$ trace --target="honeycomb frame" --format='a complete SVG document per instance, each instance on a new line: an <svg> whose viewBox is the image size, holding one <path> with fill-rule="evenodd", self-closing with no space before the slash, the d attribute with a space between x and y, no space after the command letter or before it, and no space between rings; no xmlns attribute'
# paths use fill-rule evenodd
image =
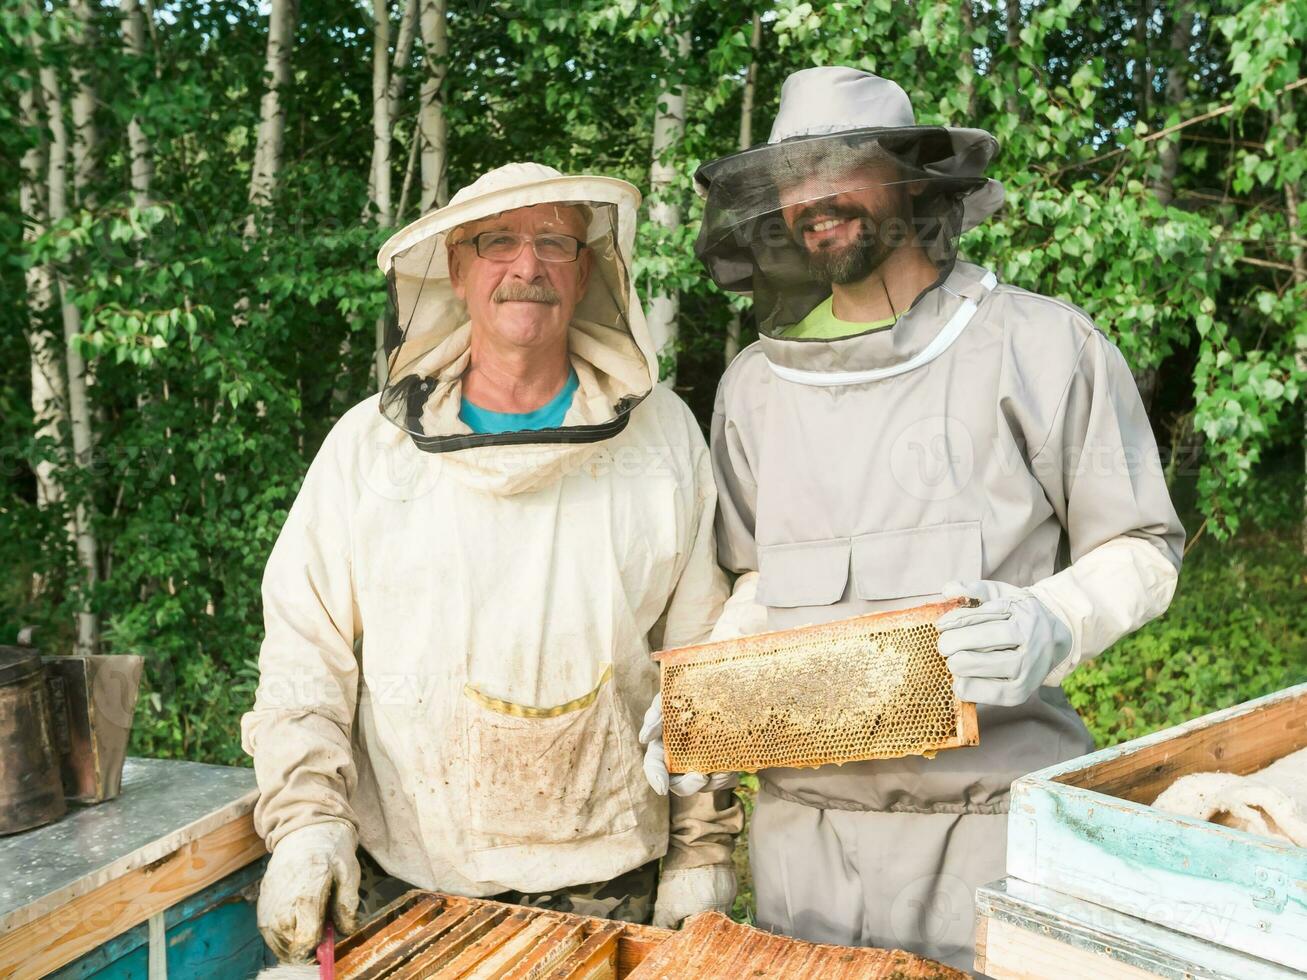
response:
<svg viewBox="0 0 1307 980"><path fill-rule="evenodd" d="M776 767L803 768L912 755L933 756L937 751L979 744L975 706L953 696L951 673L938 651L936 621L950 610L979 603L962 598L904 609L670 650L655 655L661 674L664 721L663 736L668 772L749 772Z"/></svg>

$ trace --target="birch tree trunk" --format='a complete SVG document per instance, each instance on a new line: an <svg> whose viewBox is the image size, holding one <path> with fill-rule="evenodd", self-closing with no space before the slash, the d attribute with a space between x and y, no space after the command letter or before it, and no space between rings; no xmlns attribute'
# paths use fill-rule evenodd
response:
<svg viewBox="0 0 1307 980"><path fill-rule="evenodd" d="M1192 9L1186 0L1177 0L1172 8L1173 20L1170 57L1167 65L1166 94L1161 111L1162 121L1172 110L1179 109L1185 98L1188 79L1192 71L1190 48L1194 23ZM1153 184L1154 195L1162 205L1169 205L1174 199L1174 181L1179 168L1180 139L1177 135L1163 141L1159 149L1160 170ZM1141 30L1137 38L1141 51L1137 67L1141 80L1141 118L1148 119L1153 72L1147 63L1147 30ZM1159 365L1131 369L1146 411L1151 412L1159 381ZM1151 16L1151 2L1142 0L1140 19Z"/></svg>
<svg viewBox="0 0 1307 980"><path fill-rule="evenodd" d="M1153 71L1150 58L1148 27L1153 11L1152 0L1139 0L1135 20L1135 79L1137 83L1137 118L1149 125L1152 117L1152 99Z"/></svg>
<svg viewBox="0 0 1307 980"><path fill-rule="evenodd" d="M244 233L247 240L257 233L256 213L271 205L276 189L281 166L286 114L282 93L291 82L290 58L294 39L296 16L295 0L272 0L269 18L269 28L264 75L269 79L261 104L260 122L249 191L250 214L247 219Z"/></svg>
<svg viewBox="0 0 1307 980"><path fill-rule="evenodd" d="M49 268L31 263L25 274L29 321L28 338L31 351L31 402L38 440L58 446L65 423L66 389L58 349L49 332L46 319L53 305L53 292ZM25 252L45 231L46 208L41 187L47 170L47 149L43 137L40 142L28 148L22 158L19 194ZM38 507L43 509L64 499L64 490L54 463L43 459L34 468ZM43 131L39 90L34 84L20 94L20 118L25 130ZM44 576L38 576L35 592L41 591Z"/></svg>
<svg viewBox="0 0 1307 980"><path fill-rule="evenodd" d="M685 90L682 84L671 84L669 79L678 75L690 52L691 36L688 30L677 32L671 39L675 53L665 53L662 78L656 98L650 178L651 201L649 211L650 221L672 232L681 222L681 210L678 202L679 180L673 160L674 153L685 131ZM674 386L679 294L657 283L647 301L649 330L661 364L666 364L664 383L669 387Z"/></svg>
<svg viewBox="0 0 1307 980"><path fill-rule="evenodd" d="M965 86L967 120L962 125L973 125L976 119L976 108L974 42L971 36L974 30L974 19L971 0L959 0L959 20L964 37L961 53L961 60L971 73Z"/></svg>
<svg viewBox="0 0 1307 980"><path fill-rule="evenodd" d="M417 28L418 0L410 0L406 3L401 0L400 25L393 58L385 86L387 103L386 112L391 139L386 142L386 151L389 155L405 79L405 71L410 61ZM374 140L374 157L369 171L368 186L368 200L370 205L376 201L377 147ZM376 96L376 85L378 70L374 40L374 99ZM392 214L389 222L398 222L398 215ZM374 112L374 135L376 124ZM390 27L387 23L387 36Z"/></svg>
<svg viewBox="0 0 1307 980"><path fill-rule="evenodd" d="M74 63L71 75L74 88L71 104L71 112L73 127L73 177L77 205L89 208L95 206L90 187L96 168L98 138L94 117L96 100L90 74L85 66L91 51L93 30L91 8L86 0L71 0L70 6L74 16L75 46Z"/></svg>
<svg viewBox="0 0 1307 980"><path fill-rule="evenodd" d="M391 135L389 62L390 56L390 26L388 0L373 0L374 29L373 34L373 143L371 176L372 200L376 222L383 227L390 225L391 197L391 170L390 153Z"/></svg>
<svg viewBox="0 0 1307 980"><path fill-rule="evenodd" d="M416 125L413 131L400 194L396 209L395 220L397 225L402 223L406 212L413 183L421 140L420 131Z"/></svg>
<svg viewBox="0 0 1307 980"><path fill-rule="evenodd" d="M1005 0L1005 31L1006 45L1015 52L1021 46L1020 35L1020 0ZM1014 117L1020 117L1020 109L1016 94L1015 88L1010 88L1006 97L1006 107L1008 114Z"/></svg>
<svg viewBox="0 0 1307 980"><path fill-rule="evenodd" d="M128 137L130 164L130 182L134 207L141 208L149 206L152 201L151 192L154 169L152 149L139 117L134 114L128 124ZM143 59L145 55L145 17L138 0L122 0L122 31L126 50L133 59Z"/></svg>
<svg viewBox="0 0 1307 980"><path fill-rule="evenodd" d="M83 470L90 468L92 451L91 413L87 389L86 364L74 341L81 333L80 312L72 301L65 283L56 271L52 277L59 298L64 336L64 355L67 372L67 400L69 425L72 437L74 465ZM63 102L56 67L43 65L40 69L41 88L47 112L46 124L51 134L48 167L48 214L52 223L62 220L68 214L67 183L68 136L63 117ZM86 594L83 598L83 607L77 614L76 653L81 654L97 654L99 645L99 624L97 615L85 605L98 580L97 544L90 521L91 509L85 491L79 495L75 508L76 548Z"/></svg>
<svg viewBox="0 0 1307 980"><path fill-rule="evenodd" d="M374 0L373 129L374 138L370 182L370 203L376 223L382 227L389 227L394 221L391 199L391 147L393 139L393 123L402 90L403 70L411 55L415 25L416 0L412 0L401 12L400 32L397 40L393 66L390 65L390 26L387 0ZM378 391L384 386L387 370L384 348L386 317L382 314L374 322L374 376Z"/></svg>
<svg viewBox="0 0 1307 980"><path fill-rule="evenodd" d="M742 96L737 145L740 151L748 149L753 143L752 130L752 118L755 96L758 65L757 61L761 43L761 23L759 14L755 12L752 17L750 45L751 59L747 71ZM742 317L739 311L735 311L729 321L724 348L724 366L728 366L739 352L742 326Z"/></svg>
<svg viewBox="0 0 1307 980"><path fill-rule="evenodd" d="M1194 14L1187 0L1176 0L1172 8L1172 14L1174 18L1171 39L1171 61L1168 67L1166 85L1166 112L1180 107L1186 96L1188 80L1192 72L1190 52L1194 22ZM1177 135L1162 141L1159 150L1161 166L1154 188L1158 200L1165 206L1174 200L1174 181L1179 167L1180 139Z"/></svg>
<svg viewBox="0 0 1307 980"><path fill-rule="evenodd" d="M448 200L446 168L447 137L442 88L447 69L447 33L445 0L418 0L420 4L420 24L424 56L424 78L420 93L419 127L422 143L420 150L422 192L419 201L419 212L424 213L436 206L442 206Z"/></svg>

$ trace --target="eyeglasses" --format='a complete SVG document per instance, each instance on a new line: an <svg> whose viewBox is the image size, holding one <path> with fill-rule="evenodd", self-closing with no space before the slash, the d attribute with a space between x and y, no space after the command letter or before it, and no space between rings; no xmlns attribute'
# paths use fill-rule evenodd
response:
<svg viewBox="0 0 1307 980"><path fill-rule="evenodd" d="M575 262L586 243L568 235L550 234L531 236L504 231L489 231L477 234L470 239L455 244L473 246L478 257L500 262L508 262L517 258L529 240L535 255L541 262L556 263Z"/></svg>

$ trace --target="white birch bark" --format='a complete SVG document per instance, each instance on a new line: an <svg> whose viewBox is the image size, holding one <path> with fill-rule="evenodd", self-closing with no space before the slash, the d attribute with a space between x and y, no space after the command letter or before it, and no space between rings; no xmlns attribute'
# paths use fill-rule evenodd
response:
<svg viewBox="0 0 1307 980"><path fill-rule="evenodd" d="M421 134L419 129L415 126L412 136L400 194L395 213L395 222L398 226L403 223L413 185L419 149L421 144Z"/></svg>
<svg viewBox="0 0 1307 980"><path fill-rule="evenodd" d="M392 125L398 114L406 77L406 70L409 66L417 30L419 0L401 0L400 25L391 69L388 93L388 110Z"/></svg>
<svg viewBox="0 0 1307 980"><path fill-rule="evenodd" d="M372 200L376 222L383 227L389 225L391 220L391 166L390 157L391 135L390 98L390 25L388 0L373 0L374 29L373 34L373 75L372 84L373 106L373 144L371 176Z"/></svg>
<svg viewBox="0 0 1307 980"><path fill-rule="evenodd" d="M448 200L446 166L447 135L442 87L447 70L446 59L448 51L445 0L417 0L421 4L419 17L424 56L424 72L420 95L419 125L422 141L420 152L422 190L419 200L419 212L424 213L434 207L443 205Z"/></svg>
<svg viewBox="0 0 1307 980"><path fill-rule="evenodd" d="M413 46L417 31L417 20L419 0L410 0L406 3L401 0L400 24L393 57L386 86L387 116L392 139L386 145L388 154L393 141L394 127L397 118L405 81L405 71L411 60ZM374 157L369 170L368 187L369 206L375 201L377 164L376 159L376 146L374 141ZM376 77L378 70L378 63L374 59L374 99ZM398 214L391 214L390 223L399 223ZM374 116L374 133L376 121Z"/></svg>
<svg viewBox="0 0 1307 980"><path fill-rule="evenodd" d="M1020 15L1021 11L1020 0L1005 0L1005 35L1006 45L1015 52L1020 46ZM1014 90L1010 89L1005 99L1006 109L1009 115L1015 117L1020 117L1020 107Z"/></svg>
<svg viewBox="0 0 1307 980"><path fill-rule="evenodd" d="M141 208L149 206L152 201L151 190L154 172L152 149L139 116L134 114L128 124L128 137L130 168L130 182L134 207ZM142 59L146 56L145 25L145 15L138 0L121 0L123 38L127 52L133 59Z"/></svg>
<svg viewBox="0 0 1307 980"><path fill-rule="evenodd" d="M1174 18L1171 40L1171 60L1167 70L1166 91L1166 108L1163 113L1180 106L1186 97L1187 83L1192 73L1190 50L1193 35L1194 17L1192 9L1186 0L1176 0L1171 9ZM1161 167L1153 188L1159 201L1164 205L1170 204L1174 198L1174 180L1179 170L1180 139L1179 134L1161 141L1159 152Z"/></svg>
<svg viewBox="0 0 1307 980"><path fill-rule="evenodd" d="M965 87L967 119L961 124L967 126L974 125L976 118L976 99L974 42L971 36L974 30L974 17L972 7L972 0L959 0L959 20L964 37L960 56L963 63L971 71Z"/></svg>
<svg viewBox="0 0 1307 980"><path fill-rule="evenodd" d="M246 238L253 237L257 230L256 212L270 205L275 193L281 166L286 114L282 93L288 88L291 80L290 56L295 34L296 13L294 0L272 0L269 18L269 30L264 74L267 79L267 87L262 98L254 164L249 189L250 214L247 220L244 233Z"/></svg>
<svg viewBox="0 0 1307 980"><path fill-rule="evenodd" d="M59 444L65 419L66 387L57 345L48 330L46 319L53 305L53 292L49 268L34 263L26 269L25 278L29 318L28 337L30 349L31 401L38 439ZM42 187L47 165L47 149L43 139L27 149L22 158L19 194L25 251L45 232L45 204ZM63 499L64 491L57 468L52 461L41 461L34 469L38 507L43 509ZM38 87L34 85L20 93L20 118L25 129L39 132L43 127ZM41 592L43 577L37 576L35 592Z"/></svg>
<svg viewBox="0 0 1307 980"><path fill-rule="evenodd" d="M748 149L752 144L752 118L755 96L758 65L757 61L761 43L761 23L759 15L755 12L752 18L752 26L750 43L751 59L747 71L742 96L737 146L740 151ZM742 315L736 310L729 321L724 349L724 364L728 367L740 349L740 338L742 326Z"/></svg>
<svg viewBox="0 0 1307 980"><path fill-rule="evenodd" d="M60 276L55 272L53 278L60 305L64 337L64 355L67 372L67 411L72 438L74 464L81 469L90 468L92 452L92 423L87 387L86 363L73 341L81 332L80 314ZM47 112L46 123L51 135L48 166L48 212L51 223L61 221L68 213L67 182L67 163L69 152L69 140L63 116L63 101L57 71L54 67L43 65L40 70L42 92ZM98 580L97 543L90 523L91 509L83 497L75 506L76 548L84 586L89 593ZM97 654L99 643L99 621L94 612L84 608L77 613L76 653L81 654Z"/></svg>
<svg viewBox="0 0 1307 980"><path fill-rule="evenodd" d="M683 85L673 85L664 75L656 97L650 177L651 202L649 210L650 221L663 228L673 230L680 225L681 211L678 201L679 179L672 157L684 133L685 123L685 91ZM676 291L656 283L647 301L647 320L653 343L661 364L666 364L664 383L669 387L674 386L679 296ZM669 73L678 72L690 54L691 36L688 31L679 31L671 39L672 51L665 53L664 67Z"/></svg>
<svg viewBox="0 0 1307 980"><path fill-rule="evenodd" d="M73 13L75 52L72 72L73 92L71 102L71 114L73 126L73 181L77 204L87 208L95 206L90 187L96 168L98 144L98 134L94 120L95 96L90 73L85 66L89 56L92 43L92 13L87 0L71 0L70 7Z"/></svg>
<svg viewBox="0 0 1307 980"><path fill-rule="evenodd" d="M1167 66L1166 95L1160 115L1164 124L1168 112L1180 107L1186 96L1187 82L1192 72L1190 53L1194 22L1192 9L1186 0L1176 0L1171 9L1173 17L1170 60ZM1174 181L1179 169L1180 139L1178 135L1162 141L1159 149L1160 167L1153 184L1153 191L1160 204L1168 205L1174 200ZM1141 30L1137 42L1140 47L1141 111L1145 120L1151 118L1152 69L1147 65L1147 31ZM1146 410L1151 411L1159 383L1159 364L1131 370ZM1140 22L1151 16L1152 5L1146 0L1141 5Z"/></svg>

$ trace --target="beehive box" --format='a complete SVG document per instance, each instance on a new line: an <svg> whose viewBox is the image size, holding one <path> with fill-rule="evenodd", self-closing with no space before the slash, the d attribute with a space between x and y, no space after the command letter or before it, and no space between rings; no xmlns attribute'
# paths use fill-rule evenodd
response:
<svg viewBox="0 0 1307 980"><path fill-rule="evenodd" d="M673 935L670 930L429 892L411 891L390 904L359 930L339 942L336 947L336 974L342 980L424 980L428 978L471 978L505 980L601 980L627 976L654 948Z"/></svg>
<svg viewBox="0 0 1307 980"><path fill-rule="evenodd" d="M1301 972L1070 896L1009 877L976 890L976 938L974 966L977 972L994 980L1035 980L1052 977L1067 980L1303 980Z"/></svg>
<svg viewBox="0 0 1307 980"><path fill-rule="evenodd" d="M787 980L967 980L962 972L904 951L811 944L740 925L717 913L701 913L677 931L422 891L410 891L385 908L363 928L336 944L336 975L342 980L581 980L701 980L712 977Z"/></svg>
<svg viewBox="0 0 1307 980"><path fill-rule="evenodd" d="M949 610L977 603L961 599L667 651L655 656L660 664L666 759L670 773L750 771L777 766L807 767L918 754L977 744L979 737L974 704L959 701L953 694L951 673L937 648L936 620Z"/></svg>
<svg viewBox="0 0 1307 980"><path fill-rule="evenodd" d="M1022 777L1013 783L1008 827L1007 872L1014 878L1298 971L1307 971L1307 848L1155 809L1149 804L1178 777L1197 772L1224 771L1247 775L1307 745L1307 685L1300 685L1154 734Z"/></svg>

